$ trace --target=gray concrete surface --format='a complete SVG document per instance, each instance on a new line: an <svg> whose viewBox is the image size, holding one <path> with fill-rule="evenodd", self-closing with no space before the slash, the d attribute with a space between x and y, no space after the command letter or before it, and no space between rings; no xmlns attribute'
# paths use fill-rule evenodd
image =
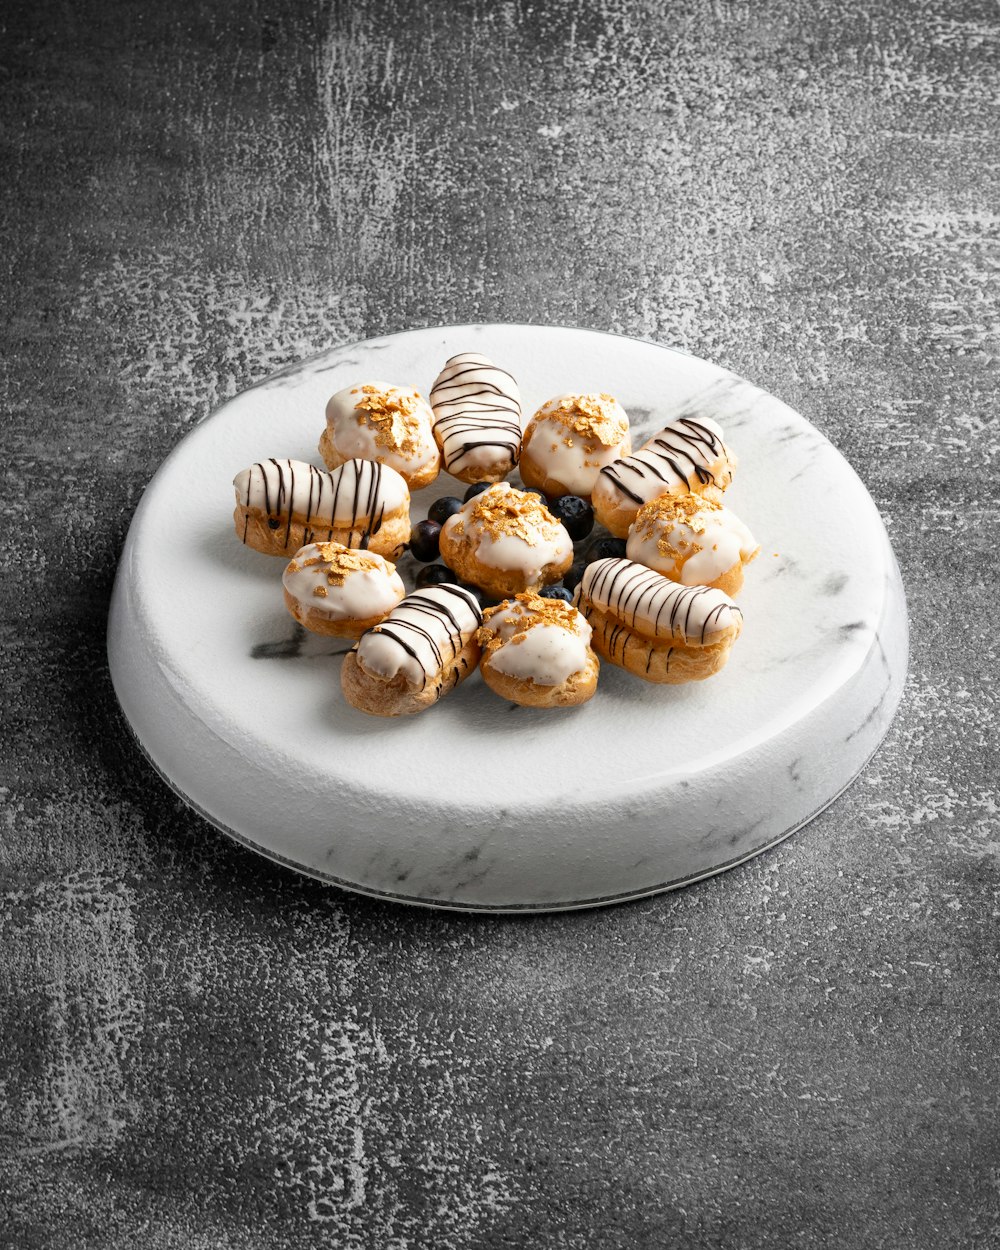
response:
<svg viewBox="0 0 1000 1250"><path fill-rule="evenodd" d="M0 14L3 318L3 830L0 851L0 1245L23 1248L544 1247L988 1247L1000 1242L997 938L1000 875L995 616L997 561L998 16L992 3L735 0L369 4L10 0ZM677 894L607 911L524 920L450 917L375 905L297 878L227 844L165 790L117 727L104 662L104 621L116 559L139 493L167 451L220 400L285 363L339 341L416 325L492 319L567 323L648 336L720 361L797 406L847 454L883 510L909 592L913 637L907 697L883 749L850 792L803 833L747 867Z"/></svg>

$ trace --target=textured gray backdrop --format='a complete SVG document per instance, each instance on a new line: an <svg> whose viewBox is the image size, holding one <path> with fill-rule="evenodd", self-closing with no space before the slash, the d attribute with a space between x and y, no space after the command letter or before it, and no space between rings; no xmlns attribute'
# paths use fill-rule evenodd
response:
<svg viewBox="0 0 1000 1250"><path fill-rule="evenodd" d="M6 0L0 14L3 489L3 821L0 874L0 1245L21 1248L542 1247L992 1247L1000 1238L998 929L1000 866L996 684L998 151L1000 22L987 0L817 0L387 3ZM184 810L115 727L102 638L115 562L138 496L166 452L218 402L282 364L334 343L406 327L464 320L551 321L643 335L718 360L797 406L847 454L882 508L905 577L913 630L910 684L886 745L848 794L800 835L752 864L677 894L607 911L524 920L447 917L354 900L250 857Z"/></svg>

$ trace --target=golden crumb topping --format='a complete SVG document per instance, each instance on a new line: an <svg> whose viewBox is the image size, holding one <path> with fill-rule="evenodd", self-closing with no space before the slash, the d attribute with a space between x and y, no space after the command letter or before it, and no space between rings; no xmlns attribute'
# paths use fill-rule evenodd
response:
<svg viewBox="0 0 1000 1250"><path fill-rule="evenodd" d="M423 429L419 415L422 407L422 399L416 391L396 388L383 389L371 384L366 384L352 390L352 395L360 395L355 404L355 409L374 433L376 445L399 451L402 455L411 455L417 452L422 441Z"/></svg>
<svg viewBox="0 0 1000 1250"><path fill-rule="evenodd" d="M385 570L389 562L383 562L377 555L363 550L351 549L334 542L316 544L317 553L299 564L293 560L294 568L290 567L292 573L302 567L325 566L326 580L329 585L341 587L352 573L363 571ZM327 593L321 586L312 592L322 598Z"/></svg>
<svg viewBox="0 0 1000 1250"><path fill-rule="evenodd" d="M579 635L580 615L574 606L562 600L548 598L527 590L493 607L484 610L483 623L478 632L478 641L483 648L496 637L496 628L491 628L490 620L500 615L502 621L513 628L513 635L509 641L515 644L532 628L542 625L555 626Z"/></svg>
<svg viewBox="0 0 1000 1250"><path fill-rule="evenodd" d="M641 537L651 536L657 529L668 529L677 525L683 525L696 534L704 533L713 514L722 510L722 505L715 501L691 492L675 496L668 496L652 500L641 508L634 523L635 532ZM667 554L672 547L662 537L657 544L662 553Z"/></svg>
<svg viewBox="0 0 1000 1250"><path fill-rule="evenodd" d="M629 428L627 416L612 395L605 393L564 396L545 405L539 414L555 419L568 429L607 448L615 447L625 438Z"/></svg>
<svg viewBox="0 0 1000 1250"><path fill-rule="evenodd" d="M501 481L473 498L473 506L466 515L467 520L478 527L494 540L507 536L520 538L529 545L535 545L540 538L549 536L554 528L559 525L537 495L520 491Z"/></svg>

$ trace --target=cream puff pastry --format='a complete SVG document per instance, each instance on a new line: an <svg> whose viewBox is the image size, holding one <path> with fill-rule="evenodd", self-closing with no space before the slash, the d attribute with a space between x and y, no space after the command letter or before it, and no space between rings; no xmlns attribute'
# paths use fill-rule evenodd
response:
<svg viewBox="0 0 1000 1250"><path fill-rule="evenodd" d="M440 552L442 560L465 581L479 587L490 595L501 598L557 581L570 566L573 556L572 541L564 526L552 516L537 495L516 490L508 482L500 482L475 496L445 522L440 535Z"/></svg>
<svg viewBox="0 0 1000 1250"><path fill-rule="evenodd" d="M711 586L733 596L741 589L744 578L743 567L755 558L760 549L746 525L732 512L708 497L688 493L651 500L640 509L630 529L626 545L626 556L681 584Z"/></svg>
<svg viewBox="0 0 1000 1250"><path fill-rule="evenodd" d="M637 452L601 469L592 494L592 502L597 519L616 537L624 539L641 506L655 498L691 492L718 500L731 482L736 461L723 439L723 431L713 419L682 417L672 422L649 439Z"/></svg>
<svg viewBox="0 0 1000 1250"><path fill-rule="evenodd" d="M441 461L439 450L433 434L434 415L426 400L413 388L396 386L383 382L370 382L342 389L330 398L326 407L326 427L319 441L319 451L328 468L332 469L349 459L356 457L381 463L390 467L402 476L411 490L420 489L434 480L439 473Z"/></svg>
<svg viewBox="0 0 1000 1250"><path fill-rule="evenodd" d="M631 452L628 415L612 395L600 394L561 395L547 401L533 416L524 433L520 466L521 477L527 486L539 489L549 496L575 495L589 500L600 471Z"/></svg>
<svg viewBox="0 0 1000 1250"><path fill-rule="evenodd" d="M338 543L316 543L300 548L282 575L285 605L296 621L312 632L330 636L357 638L384 618L405 596L405 587L393 564L373 552L350 549Z"/></svg>
<svg viewBox="0 0 1000 1250"><path fill-rule="evenodd" d="M500 696L520 705L538 707L563 707L581 704L592 698L597 686L600 663L590 646L591 628L574 606L557 599L545 598L533 593L522 593L486 611L478 637L483 650L480 671L486 684Z"/></svg>
<svg viewBox="0 0 1000 1250"><path fill-rule="evenodd" d="M521 412L519 391L514 378L480 353L468 352L451 357L439 374L430 392L430 402L434 416L433 432L442 457L443 468L451 475L468 483L500 481L517 466L521 447Z"/></svg>
<svg viewBox="0 0 1000 1250"><path fill-rule="evenodd" d="M330 473L298 460L272 458L241 471L234 480L236 502L234 522L238 538L261 553L289 558L304 545L318 541L338 542L348 547L365 548L390 558L401 553L410 537L409 491L404 480L392 469L368 460L351 459Z"/></svg>
<svg viewBox="0 0 1000 1250"><path fill-rule="evenodd" d="M344 659L340 679L345 698L352 706L368 714L389 717L414 714L428 708L467 677L477 666L480 654L477 632L483 615L475 596L463 587L447 584L414 591L393 609L385 619L368 630Z"/></svg>
<svg viewBox="0 0 1000 1250"><path fill-rule="evenodd" d="M575 603L593 628L592 646L598 654L646 681L676 684L708 678L725 666L732 645L741 633L743 618L739 607L722 591L700 586L682 586L654 571L627 559L607 558L588 565L576 592Z"/></svg>

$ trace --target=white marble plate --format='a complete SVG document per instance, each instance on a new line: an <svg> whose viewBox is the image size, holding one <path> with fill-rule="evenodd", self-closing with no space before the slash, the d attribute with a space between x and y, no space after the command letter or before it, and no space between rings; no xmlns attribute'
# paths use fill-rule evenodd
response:
<svg viewBox="0 0 1000 1250"><path fill-rule="evenodd" d="M882 740L899 700L908 659L905 604L898 570L877 510L854 470L818 431L783 403L715 365L645 342L572 329L498 325L419 330L339 348L282 371L231 401L191 431L160 468L137 509L120 563L109 623L109 657L114 687L133 732L156 769L189 804L226 833L274 859L351 890L413 903L485 910L555 909L605 903L672 888L739 863L798 829L849 784ZM554 393L603 390L619 397L641 439L683 412L719 420L741 463L726 503L748 523L763 547L740 598L746 626L723 673L707 681L677 688L648 685L605 662L596 698L571 712L513 708L491 693L477 675L425 714L396 721L369 718L346 705L340 694L338 642L304 635L282 607L281 561L244 548L233 533L231 479L240 469L269 456L314 460L330 393L370 377L416 385L425 394L447 356L479 349L517 376L527 416ZM463 485L444 475L415 498L414 520L441 494L462 494Z"/></svg>

